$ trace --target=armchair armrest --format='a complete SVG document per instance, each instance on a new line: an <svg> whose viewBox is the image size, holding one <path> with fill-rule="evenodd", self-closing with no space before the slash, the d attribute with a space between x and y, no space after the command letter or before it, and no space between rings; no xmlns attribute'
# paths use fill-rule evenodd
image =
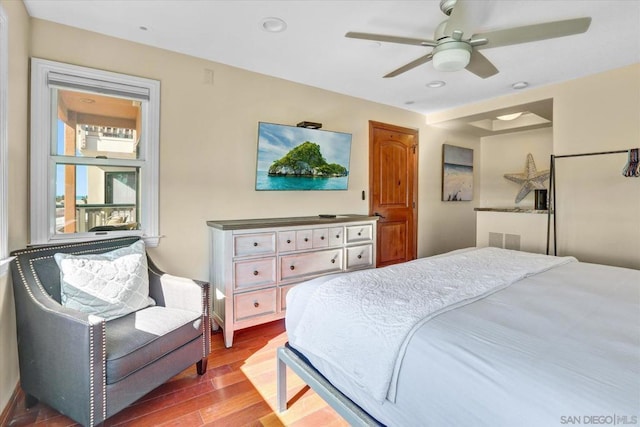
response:
<svg viewBox="0 0 640 427"><path fill-rule="evenodd" d="M159 277L157 281L150 281L150 296L160 305L171 308L177 308L200 313L208 313L207 305L204 299L208 300L209 283L171 275L165 273Z"/></svg>
<svg viewBox="0 0 640 427"><path fill-rule="evenodd" d="M198 373L203 374L206 370L206 358L210 351L210 317L209 313L210 301L210 287L208 282L201 281L180 277L170 275L163 272L148 258L149 274L149 296L155 300L157 304L165 307L182 309L198 313L200 313L203 342L203 358L198 367Z"/></svg>
<svg viewBox="0 0 640 427"><path fill-rule="evenodd" d="M22 266L18 261L14 261L12 269L16 307L21 384L25 392L57 408L62 412L77 420L84 420L83 424L92 425L101 422L106 415L105 390L105 365L106 349L105 322L102 318L63 307L34 282L31 276L23 273Z"/></svg>
<svg viewBox="0 0 640 427"><path fill-rule="evenodd" d="M207 316L209 312L209 283L192 279L170 275L162 271L150 260L148 260L149 268L149 289L150 297L154 299L158 305L173 308L177 308L200 313Z"/></svg>

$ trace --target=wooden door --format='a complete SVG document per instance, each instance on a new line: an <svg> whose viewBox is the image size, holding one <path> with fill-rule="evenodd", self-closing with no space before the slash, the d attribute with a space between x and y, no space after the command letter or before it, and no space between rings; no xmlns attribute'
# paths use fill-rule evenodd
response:
<svg viewBox="0 0 640 427"><path fill-rule="evenodd" d="M370 214L379 216L377 227L377 266L380 267L416 259L417 254L417 154L418 130L411 129L370 121Z"/></svg>

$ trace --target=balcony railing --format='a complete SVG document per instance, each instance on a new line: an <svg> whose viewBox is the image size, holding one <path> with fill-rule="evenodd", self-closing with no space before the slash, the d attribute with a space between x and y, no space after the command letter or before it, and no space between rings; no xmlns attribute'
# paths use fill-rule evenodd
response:
<svg viewBox="0 0 640 427"><path fill-rule="evenodd" d="M76 204L76 232L82 232L99 231L93 230L96 226L103 230L107 227L117 230L129 230L138 228L136 204ZM57 210L56 225L57 232L63 232L65 220L64 215L64 205L56 205Z"/></svg>

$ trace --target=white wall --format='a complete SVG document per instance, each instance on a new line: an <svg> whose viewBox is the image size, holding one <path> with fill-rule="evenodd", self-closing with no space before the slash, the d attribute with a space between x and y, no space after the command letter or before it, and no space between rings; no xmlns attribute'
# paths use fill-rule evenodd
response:
<svg viewBox="0 0 640 427"><path fill-rule="evenodd" d="M557 186L558 225L560 232L557 243L561 252L574 254L581 260L627 266L640 269L640 252L637 247L640 240L640 179L622 177L621 172L627 161L626 153L586 158L558 159L556 163L558 175ZM640 63L632 66L569 82L561 87L554 101L554 151L556 155L627 149L640 146Z"/></svg>
<svg viewBox="0 0 640 427"><path fill-rule="evenodd" d="M434 127L428 127L421 139L426 138L427 143L422 145L420 149L419 202L420 215L418 256L423 257L465 247L475 246L476 225L474 208L479 205L482 181L480 172L481 168L481 146L478 138L462 134L458 134ZM474 149L474 192L472 201L447 202L441 201L442 181L442 144L452 145Z"/></svg>
<svg viewBox="0 0 640 427"><path fill-rule="evenodd" d="M545 128L533 130L504 134L481 138L481 178L482 184L480 202L480 207L493 208L530 208L534 206L534 191L531 192L517 204L515 198L522 186L503 177L505 173L524 173L528 153L532 154L538 171L550 170L550 156L553 150L553 128ZM489 246L489 233L511 234L519 238L519 246L513 246L527 252L546 253L547 215L532 213L490 212L476 212L476 245L482 247ZM545 187L549 189L549 181L545 181ZM506 241L502 247L508 247Z"/></svg>
<svg viewBox="0 0 640 427"><path fill-rule="evenodd" d="M534 203L534 193L532 192L519 203L515 204L515 198L522 186L503 177L505 173L521 173L525 172L526 157L528 153L532 154L538 171L549 170L550 156L553 150L553 141L552 128L540 129L499 135L481 138L481 174L482 186L480 200L480 207L532 207ZM549 184L547 180L544 187L548 188Z"/></svg>
<svg viewBox="0 0 640 427"><path fill-rule="evenodd" d="M640 268L640 252L637 245L640 240L640 179L622 177L621 171L626 162L626 155L597 156L587 159L559 159L557 195L558 204L559 254L572 254L585 261ZM640 64L636 64L607 72L553 85L530 89L526 91L428 115L427 122L434 123L529 102L552 98L554 103L553 132L553 153L557 155L622 150L638 147L640 139Z"/></svg>
<svg viewBox="0 0 640 427"><path fill-rule="evenodd" d="M546 243L548 216L544 214L519 212L477 211L477 229L476 246L481 247L493 246L535 253L546 254ZM501 237L498 240L499 244L491 244L490 233L495 233Z"/></svg>
<svg viewBox="0 0 640 427"><path fill-rule="evenodd" d="M22 2L1 0L0 3L7 14L9 34L9 60L8 75L9 81L8 108L9 176L8 184L9 188L9 251L25 246L27 242L28 219L27 200L28 195L27 140L28 55L29 33L29 19ZM10 274L0 278L0 413L4 410L14 391L19 378L18 367L15 315L12 286Z"/></svg>
<svg viewBox="0 0 640 427"><path fill-rule="evenodd" d="M31 56L147 77L161 80L160 231L164 236L158 248L152 250L152 255L159 265L172 273L203 279L208 277L206 220L311 215L322 213L368 213L369 199L362 201L361 192L368 189L369 120L419 129L419 148L418 255L424 256L475 243L474 202L447 204L440 203L441 145L446 142L478 148L479 141L447 135L427 126L423 115L199 59L35 19L32 23ZM303 120L322 122L325 129L351 133L353 138L348 192L258 192L254 190L257 147L257 125L259 121L293 124ZM203 80L205 69L214 70L214 85L206 85Z"/></svg>

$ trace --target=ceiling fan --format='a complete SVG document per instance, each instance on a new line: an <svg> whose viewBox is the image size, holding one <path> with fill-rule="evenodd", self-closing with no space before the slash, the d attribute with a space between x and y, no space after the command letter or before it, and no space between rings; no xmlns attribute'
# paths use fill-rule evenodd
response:
<svg viewBox="0 0 640 427"><path fill-rule="evenodd" d="M434 47L431 52L385 75L385 78L394 77L432 60L435 69L441 71L457 71L463 68L484 79L499 73L497 69L479 50L561 37L587 32L592 18L586 17L535 24L480 33L473 32L483 12L483 2L466 0L440 0L440 9L449 17L435 29L434 40L358 32L349 32L344 35L351 38L419 46Z"/></svg>

